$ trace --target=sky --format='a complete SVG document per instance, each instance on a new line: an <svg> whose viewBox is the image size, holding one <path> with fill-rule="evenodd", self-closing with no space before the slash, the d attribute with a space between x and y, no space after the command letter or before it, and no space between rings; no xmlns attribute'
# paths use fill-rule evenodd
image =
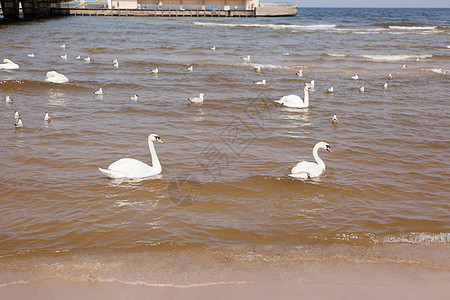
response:
<svg viewBox="0 0 450 300"><path fill-rule="evenodd" d="M313 0L288 0L285 2L292 2L298 4L299 7L393 7L416 8L450 8L450 0L325 0L321 1Z"/></svg>

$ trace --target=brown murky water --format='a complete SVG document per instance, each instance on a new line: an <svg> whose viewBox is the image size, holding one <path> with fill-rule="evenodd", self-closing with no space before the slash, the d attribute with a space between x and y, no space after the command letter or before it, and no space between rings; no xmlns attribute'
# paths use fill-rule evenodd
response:
<svg viewBox="0 0 450 300"><path fill-rule="evenodd" d="M275 253L284 259L328 259L345 253L351 261L361 259L360 247L402 245L402 256L396 250L372 256L382 261L420 261L424 250L411 258L405 249L432 244L438 251L431 265L448 265L440 257L450 241L449 193L450 155L449 124L449 28L438 10L433 18L410 12L409 21L400 22L393 13L383 20L380 11L372 23L350 10L346 18L335 14L320 22L312 10L297 18L273 19L171 19L74 17L0 26L0 59L8 58L20 65L18 70L0 70L0 137L1 141L0 250L6 269L16 264L19 259L26 266L40 261L59 260L62 252L73 257L88 255L113 257L140 252L139 265L148 253L168 254L204 251L236 260L265 261ZM165 143L155 145L163 170L161 176L143 181L110 180L97 170L123 157L132 157L151 164L146 136L158 133ZM312 148L317 141L328 141L333 152L319 151L326 165L326 172L317 179L295 180L288 176L290 169L301 160L312 160ZM315 92L310 94L311 108L302 110L280 107L273 102L288 93L302 96L304 83L315 79ZM55 70L70 78L67 84L44 83L45 72ZM204 105L191 105L186 99L205 93ZM14 129L14 113L17 109L24 123L23 129ZM49 125L43 122L45 111L53 118ZM331 125L332 114L338 114L339 124ZM105 93L101 98L92 93L101 87ZM239 57L251 55L251 63L243 62ZM265 86L253 83L262 79L269 80ZM5 95L13 97L13 104L6 104ZM325 93L329 86L334 86L334 94ZM119 68L113 66L112 59L119 59ZM157 76L150 73L156 66L160 70ZM298 69L303 69L303 78L295 75ZM135 94L139 95L138 102L128 99ZM262 66L261 72L254 72L255 65ZM195 67L192 73L186 69L191 64ZM134 263L129 257L122 262ZM360 79L351 79L358 72Z"/></svg>

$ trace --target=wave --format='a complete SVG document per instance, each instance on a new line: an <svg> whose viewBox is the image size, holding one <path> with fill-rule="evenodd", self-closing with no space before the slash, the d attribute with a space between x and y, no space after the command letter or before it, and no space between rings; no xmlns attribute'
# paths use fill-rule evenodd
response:
<svg viewBox="0 0 450 300"><path fill-rule="evenodd" d="M344 54L326 53L326 55L333 57L341 58L350 57L357 57L366 59L374 61L397 61L414 60L418 58L423 59L430 58L434 56L430 54L421 54L417 55L407 54L387 54L365 55L360 55Z"/></svg>
<svg viewBox="0 0 450 300"><path fill-rule="evenodd" d="M329 24L307 25L300 25L268 24L241 24L243 23L235 24L214 23L210 22L192 22L198 26L221 27L241 27L258 28L262 28L285 29L292 29L315 30L327 30L332 29L338 26L335 24Z"/></svg>
<svg viewBox="0 0 450 300"><path fill-rule="evenodd" d="M450 243L450 233L440 233L436 234L430 233L425 233L413 232L413 233L394 235L388 235L380 239L380 243L404 243L413 244L434 243Z"/></svg>
<svg viewBox="0 0 450 300"><path fill-rule="evenodd" d="M436 30L437 28L437 26L389 26L389 29L398 30Z"/></svg>
<svg viewBox="0 0 450 300"><path fill-rule="evenodd" d="M424 71L429 71L434 72L440 74L444 74L444 75L448 73L449 70L448 69L444 70L441 68L434 68L432 69L421 69Z"/></svg>
<svg viewBox="0 0 450 300"><path fill-rule="evenodd" d="M183 284L161 283L153 283L142 281L126 281L115 279L103 279L98 281L103 282L116 282L127 285L142 285L154 287L165 287L184 288L205 287L209 286L224 285L248 284L252 282L240 281L231 281L209 282L201 283Z"/></svg>

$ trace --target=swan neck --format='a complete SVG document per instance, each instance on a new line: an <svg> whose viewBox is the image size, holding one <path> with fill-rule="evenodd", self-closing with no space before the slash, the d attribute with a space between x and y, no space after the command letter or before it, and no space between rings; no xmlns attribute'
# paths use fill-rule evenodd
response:
<svg viewBox="0 0 450 300"><path fill-rule="evenodd" d="M325 170L325 164L321 158L319 157L318 152L318 151L320 147L318 144L316 144L313 149L313 156L316 162L321 168Z"/></svg>
<svg viewBox="0 0 450 300"><path fill-rule="evenodd" d="M308 108L309 104L309 93L308 88L305 88L304 91L304 102L305 106L307 106Z"/></svg>
<svg viewBox="0 0 450 300"><path fill-rule="evenodd" d="M149 139L148 143L152 160L152 167L156 169L160 172L162 170L161 165L158 158L153 142L150 140Z"/></svg>

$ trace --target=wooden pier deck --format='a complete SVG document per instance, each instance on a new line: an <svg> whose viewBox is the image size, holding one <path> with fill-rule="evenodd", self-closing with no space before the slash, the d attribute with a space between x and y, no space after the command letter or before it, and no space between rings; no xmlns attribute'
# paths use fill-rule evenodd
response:
<svg viewBox="0 0 450 300"><path fill-rule="evenodd" d="M190 10L186 9L182 10L148 9L120 9L86 8L60 8L62 15L89 16L125 16L148 17L255 17L256 15L255 10L212 10L204 9Z"/></svg>

